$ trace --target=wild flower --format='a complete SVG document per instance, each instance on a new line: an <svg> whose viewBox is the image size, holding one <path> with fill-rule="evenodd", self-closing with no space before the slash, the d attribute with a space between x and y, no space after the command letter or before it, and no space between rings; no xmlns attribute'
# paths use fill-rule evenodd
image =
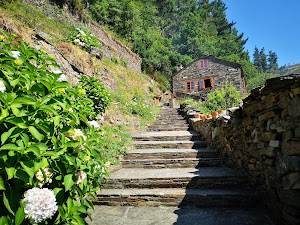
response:
<svg viewBox="0 0 300 225"><path fill-rule="evenodd" d="M105 166L107 168L111 165L109 161L108 161L104 164Z"/></svg>
<svg viewBox="0 0 300 225"><path fill-rule="evenodd" d="M40 223L44 220L51 218L56 212L58 208L57 205L54 193L51 189L45 188L42 189L38 188L34 188L27 190L24 195L26 197L21 201L24 206L25 217L30 219L31 224L36 224Z"/></svg>
<svg viewBox="0 0 300 225"><path fill-rule="evenodd" d="M23 64L21 60L17 59L13 61L17 66L21 66Z"/></svg>
<svg viewBox="0 0 300 225"><path fill-rule="evenodd" d="M4 36L2 35L0 35L0 41L3 41L4 40Z"/></svg>
<svg viewBox="0 0 300 225"><path fill-rule="evenodd" d="M73 113L74 113L73 109L71 108L67 111Z"/></svg>
<svg viewBox="0 0 300 225"><path fill-rule="evenodd" d="M99 107L103 107L103 104L101 103L98 104Z"/></svg>
<svg viewBox="0 0 300 225"><path fill-rule="evenodd" d="M83 160L84 162L88 162L90 160L90 156L88 155L89 156L85 156Z"/></svg>
<svg viewBox="0 0 300 225"><path fill-rule="evenodd" d="M22 54L18 51L11 51L12 55L12 57L18 60L21 55Z"/></svg>
<svg viewBox="0 0 300 225"><path fill-rule="evenodd" d="M83 94L87 94L86 93L85 89L79 89L78 91L79 93L85 95Z"/></svg>
<svg viewBox="0 0 300 225"><path fill-rule="evenodd" d="M94 121L88 121L88 123L89 125L94 127L95 129L99 129L100 127L100 126L97 121L93 120Z"/></svg>
<svg viewBox="0 0 300 225"><path fill-rule="evenodd" d="M82 183L82 182L87 176L87 174L85 172L81 171L78 173L77 172L77 176L78 180L74 183L78 185L81 183Z"/></svg>
<svg viewBox="0 0 300 225"><path fill-rule="evenodd" d="M5 92L6 88L3 82L3 81L0 80L0 90L3 94Z"/></svg>

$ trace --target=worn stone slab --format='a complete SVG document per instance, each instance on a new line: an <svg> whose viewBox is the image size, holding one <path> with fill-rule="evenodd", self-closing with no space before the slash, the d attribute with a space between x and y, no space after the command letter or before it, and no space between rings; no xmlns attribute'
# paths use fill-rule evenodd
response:
<svg viewBox="0 0 300 225"><path fill-rule="evenodd" d="M124 168L176 168L197 167L204 167L217 166L221 166L222 164L221 158L183 158L161 159L150 159L146 158L148 159L136 159L122 160L121 162Z"/></svg>
<svg viewBox="0 0 300 225"><path fill-rule="evenodd" d="M192 131L153 131L151 132L146 132L134 134L132 135L133 139L137 141L142 140L166 140L191 140L198 139L202 136L200 134Z"/></svg>
<svg viewBox="0 0 300 225"><path fill-rule="evenodd" d="M124 168L115 172L111 175L109 179L116 179L120 178L131 179L146 179L148 178L152 179L159 178L157 179L166 178L181 178L186 177L190 178L199 177L228 177L243 176L243 175L229 168L223 167L204 167L200 168L186 168L164 169L139 169L137 174L137 170L133 169L128 169Z"/></svg>
<svg viewBox="0 0 300 225"><path fill-rule="evenodd" d="M243 207L247 206L248 208L253 207L256 202L256 200L254 192L248 189L191 189L169 188L161 188L157 189L107 189L97 192L97 200L93 200L94 204L109 205L126 205L137 206L141 205L158 206L158 205L175 206L184 205L206 207L225 207L231 206L238 207Z"/></svg>
<svg viewBox="0 0 300 225"><path fill-rule="evenodd" d="M153 131L185 131L189 130L189 126L188 125L180 126L164 126L158 125L160 126L154 125L151 126L150 127L149 125L148 130Z"/></svg>
<svg viewBox="0 0 300 225"><path fill-rule="evenodd" d="M107 179L107 182L102 182L103 188L115 188L119 189L130 188L185 188L183 187L192 188L216 188L214 189L239 187L248 181L246 177L228 168L218 167L201 167L199 168L175 168L153 169L138 168L136 169L128 168L124 168L112 174L110 178Z"/></svg>
<svg viewBox="0 0 300 225"><path fill-rule="evenodd" d="M134 143L133 143L136 147L137 148L159 148L157 147L166 148L202 148L207 146L207 143L203 141L189 141L182 140L178 141L134 141Z"/></svg>
<svg viewBox="0 0 300 225"><path fill-rule="evenodd" d="M95 206L95 210L91 212L93 221L91 221L87 218L87 223L91 225L158 225L273 225L270 219L259 209L236 209L220 208L214 209L210 208L206 209L195 207L168 207L164 206L154 207L141 206L137 207L131 206Z"/></svg>
<svg viewBox="0 0 300 225"><path fill-rule="evenodd" d="M161 158L159 159L179 158L194 158L199 157L197 158L204 157L209 158L213 157L217 157L217 153L215 150L207 149L180 149L164 148L162 149L139 149L133 150L127 153L124 158L125 160L130 159L141 159L145 158L152 159L156 159Z"/></svg>

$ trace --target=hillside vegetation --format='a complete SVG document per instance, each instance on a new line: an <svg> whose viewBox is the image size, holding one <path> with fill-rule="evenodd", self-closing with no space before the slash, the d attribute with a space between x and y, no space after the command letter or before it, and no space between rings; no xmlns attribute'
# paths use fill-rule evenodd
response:
<svg viewBox="0 0 300 225"><path fill-rule="evenodd" d="M84 0L74 2L74 5L79 5L89 11L96 21L112 30L120 37L127 42L132 49L142 57L143 61L143 69L151 74L159 71L163 73L170 82L172 73L176 71L176 66L180 64L184 66L203 55L209 55L230 61L242 64L245 75L245 79L249 90L262 85L267 78L279 76L277 60L277 56L275 52L270 51L268 55L264 53L264 48L259 52L253 52L254 62L250 62L249 52L245 51L245 44L248 40L241 31L237 30L233 21L228 21L226 14L227 7L222 0L191 0L187 1L181 0L165 0L161 1L151 0ZM63 3L64 0L57 0Z"/></svg>

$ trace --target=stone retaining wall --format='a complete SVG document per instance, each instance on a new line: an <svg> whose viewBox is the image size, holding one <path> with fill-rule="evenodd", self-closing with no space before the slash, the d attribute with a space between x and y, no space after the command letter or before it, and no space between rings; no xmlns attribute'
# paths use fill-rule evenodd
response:
<svg viewBox="0 0 300 225"><path fill-rule="evenodd" d="M276 223L282 225L293 225L300 224L300 115L300 74L294 74L267 80L263 87L252 90L251 94L244 99L242 107L233 108L227 110L227 116L217 118L208 120L190 119L190 123L194 131L201 133L210 146L218 150L222 156L224 163L228 166L245 172L256 189L262 201L267 207Z"/></svg>

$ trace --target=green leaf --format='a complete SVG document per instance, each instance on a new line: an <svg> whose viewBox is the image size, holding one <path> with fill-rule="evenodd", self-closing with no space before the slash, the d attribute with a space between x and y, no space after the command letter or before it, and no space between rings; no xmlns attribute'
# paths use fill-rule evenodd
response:
<svg viewBox="0 0 300 225"><path fill-rule="evenodd" d="M36 99L32 97L28 97L29 96L25 97L20 97L16 98L14 102L11 104L15 105L14 104L20 105L18 104L32 105L36 104Z"/></svg>
<svg viewBox="0 0 300 225"><path fill-rule="evenodd" d="M0 148L0 150L9 150L18 151L19 149L20 148L13 144L6 144L4 145Z"/></svg>
<svg viewBox="0 0 300 225"><path fill-rule="evenodd" d="M8 225L9 223L8 219L6 218L8 217L2 216L0 219L0 225Z"/></svg>
<svg viewBox="0 0 300 225"><path fill-rule="evenodd" d="M55 83L55 87L53 89L63 88L67 88L71 85L67 82L65 81L61 82L59 82Z"/></svg>
<svg viewBox="0 0 300 225"><path fill-rule="evenodd" d="M1 113L0 120L8 116L9 116L9 112L7 108L3 109L5 108L1 108Z"/></svg>
<svg viewBox="0 0 300 225"><path fill-rule="evenodd" d="M58 126L60 122L60 116L57 116L53 118L54 124L54 126Z"/></svg>
<svg viewBox="0 0 300 225"><path fill-rule="evenodd" d="M58 115L58 112L52 107L48 105L43 105L37 110L39 110L51 113L52 114Z"/></svg>
<svg viewBox="0 0 300 225"><path fill-rule="evenodd" d="M31 126L28 127L30 133L39 141L41 141L42 140L44 136L38 132L38 131L35 127Z"/></svg>
<svg viewBox="0 0 300 225"><path fill-rule="evenodd" d="M12 127L9 131L5 132L1 135L1 138L2 146L8 138L9 138L12 133L17 127Z"/></svg>
<svg viewBox="0 0 300 225"><path fill-rule="evenodd" d="M3 200L4 204L7 209L11 214L15 215L15 214L12 210L8 200L5 194L5 191L3 194Z"/></svg>
<svg viewBox="0 0 300 225"><path fill-rule="evenodd" d="M15 117L10 117L5 120L5 121L13 124L16 125L21 128L26 128L28 127L21 118Z"/></svg>
<svg viewBox="0 0 300 225"><path fill-rule="evenodd" d="M21 165L26 172L30 177L30 178L34 178L33 177L35 174L34 164L32 162L28 161L23 161L25 162L20 162Z"/></svg>
<svg viewBox="0 0 300 225"><path fill-rule="evenodd" d="M15 225L20 225L23 221L25 218L24 206L22 204L18 209L15 216Z"/></svg>
<svg viewBox="0 0 300 225"><path fill-rule="evenodd" d="M1 175L0 177L0 190L6 190L4 181Z"/></svg>
<svg viewBox="0 0 300 225"><path fill-rule="evenodd" d="M73 174L69 174L65 176L64 175L64 179L65 191L66 191L70 190L75 183L73 180Z"/></svg>
<svg viewBox="0 0 300 225"><path fill-rule="evenodd" d="M32 152L37 156L40 156L40 150L35 144L34 146L30 146L30 147L26 149L25 153Z"/></svg>
<svg viewBox="0 0 300 225"><path fill-rule="evenodd" d="M12 179L14 176L16 169L13 167L9 167L11 168L5 168L6 172L8 176L8 180Z"/></svg>

